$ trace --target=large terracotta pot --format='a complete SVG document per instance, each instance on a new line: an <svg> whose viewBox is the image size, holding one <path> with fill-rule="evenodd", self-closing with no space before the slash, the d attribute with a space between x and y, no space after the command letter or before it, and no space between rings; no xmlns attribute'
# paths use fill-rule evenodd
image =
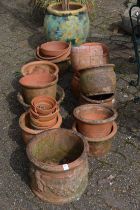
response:
<svg viewBox="0 0 140 210"><path fill-rule="evenodd" d="M57 65L49 61L32 61L34 62L30 62L22 66L21 71L22 75L25 76L29 74L41 72L46 72L46 71L51 73L52 74L58 75L59 69Z"/></svg>
<svg viewBox="0 0 140 210"><path fill-rule="evenodd" d="M32 138L39 134L40 133L45 131L43 129L41 130L31 128L30 123L30 119L29 112L26 112L22 114L19 119L19 125L22 131L22 137L25 144L28 144ZM59 128L61 126L62 122L62 118L60 114L59 113L57 123L50 129ZM49 129L44 129L47 130Z"/></svg>
<svg viewBox="0 0 140 210"><path fill-rule="evenodd" d="M83 193L87 185L88 179L88 165L87 154L88 146L87 142L74 132L70 130L64 129L54 129L40 134L34 138L32 140L27 146L27 155L31 163L30 170L30 175L31 183L30 185L32 190L41 200L49 202L56 204L61 204L73 201L79 199Z"/></svg>
<svg viewBox="0 0 140 210"><path fill-rule="evenodd" d="M40 73L36 74L32 74L22 77L19 81L20 85L22 86L23 94L24 99L27 104L30 104L33 98L40 95L40 96L45 95L51 96L51 97L55 98L56 96L57 86L58 76L53 75L49 73Z"/></svg>
<svg viewBox="0 0 140 210"><path fill-rule="evenodd" d="M107 64L102 66L101 66L83 70L80 71L80 88L82 93L87 96L99 95L106 94L110 94L115 93L116 87L116 75L114 71L114 67L116 67L112 64Z"/></svg>
<svg viewBox="0 0 140 210"><path fill-rule="evenodd" d="M93 43L86 43L81 45L77 47L72 47L71 55L71 59L72 67L76 70L78 71L84 69L103 65L108 63L109 61L109 52L108 48L105 44L101 43L91 42Z"/></svg>
<svg viewBox="0 0 140 210"><path fill-rule="evenodd" d="M111 149L112 145L112 142L117 132L117 125L114 121L113 124L112 129L110 133L110 134L105 137L99 138L88 138L84 136L82 137L88 141L89 148L89 152L88 154L89 156L100 157L105 155L108 154ZM72 130L73 129L76 133L77 131L76 124L74 123Z"/></svg>
<svg viewBox="0 0 140 210"><path fill-rule="evenodd" d="M79 3L77 3L71 2L69 6L71 8L67 11L62 10L62 5L61 3L57 3L51 4L48 6L48 12L45 17L44 22L44 26L46 34L47 39L50 40L60 40L73 43L71 44L74 45L80 45L80 44L85 42L88 35L89 29L89 19L86 6Z"/></svg>
<svg viewBox="0 0 140 210"><path fill-rule="evenodd" d="M83 104L97 104L105 106L112 108L116 108L116 103L115 94L111 94L95 95L90 97L90 96L88 97L81 93L80 94L80 102L81 106Z"/></svg>
<svg viewBox="0 0 140 210"><path fill-rule="evenodd" d="M76 120L77 128L78 132L79 132L86 137L93 138L99 138L107 136L111 131L114 120L117 118L117 112L114 110L108 107L100 106L102 105L88 104L84 104L86 105L82 105L75 108L73 113Z"/></svg>

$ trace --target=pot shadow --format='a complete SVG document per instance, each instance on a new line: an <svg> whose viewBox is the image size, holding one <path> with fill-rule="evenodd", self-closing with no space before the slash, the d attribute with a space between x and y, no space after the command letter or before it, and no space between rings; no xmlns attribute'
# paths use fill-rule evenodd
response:
<svg viewBox="0 0 140 210"><path fill-rule="evenodd" d="M8 103L11 114L12 113L17 116L15 118L14 117L10 126L9 125L8 135L11 140L17 143L18 146L15 151L11 154L10 161L10 165L11 167L15 172L17 174L22 178L20 179L26 183L26 184L30 183L28 181L28 177L27 173L28 169L28 162L25 149L27 149L26 148L23 142L21 132L19 125L19 119L20 115L25 111L23 109L17 100L17 93L19 90L19 86L18 81L19 77L15 77L12 82L12 85L15 90L7 95L6 100Z"/></svg>
<svg viewBox="0 0 140 210"><path fill-rule="evenodd" d="M44 33L40 31L36 31L35 34L34 34L30 36L29 35L28 42L29 44L32 49L36 49L37 47L38 46L47 41Z"/></svg>

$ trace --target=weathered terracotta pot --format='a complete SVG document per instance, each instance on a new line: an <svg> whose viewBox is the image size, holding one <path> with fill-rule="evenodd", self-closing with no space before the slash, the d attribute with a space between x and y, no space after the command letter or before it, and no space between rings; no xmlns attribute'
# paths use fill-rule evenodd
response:
<svg viewBox="0 0 140 210"><path fill-rule="evenodd" d="M77 47L72 47L71 58L72 67L76 70L78 71L80 70L89 68L103 65L108 63L109 59L109 52L108 48L105 44L93 42L94 43L86 43L81 45Z"/></svg>
<svg viewBox="0 0 140 210"><path fill-rule="evenodd" d="M20 85L22 86L23 94L25 101L28 104L30 104L33 98L40 95L46 95L50 96L54 98L56 97L56 93L57 87L58 76L53 75L48 73L39 73L37 74L31 74L21 78L19 81Z"/></svg>
<svg viewBox="0 0 140 210"><path fill-rule="evenodd" d="M22 66L21 71L22 75L25 76L29 74L41 72L46 72L46 71L51 73L52 74L58 75L59 69L57 65L49 61L35 61L28 63Z"/></svg>
<svg viewBox="0 0 140 210"><path fill-rule="evenodd" d="M111 131L114 120L117 118L117 112L113 109L99 105L91 104L86 104L75 108L73 113L76 120L77 128L78 132L79 132L86 137L93 138L99 138L107 136Z"/></svg>
<svg viewBox="0 0 140 210"><path fill-rule="evenodd" d="M116 75L114 71L114 67L116 67L112 64L105 64L107 65L92 68L83 70L80 71L80 88L82 93L84 93L84 95L89 96L105 94L115 93L116 87Z"/></svg>
<svg viewBox="0 0 140 210"><path fill-rule="evenodd" d="M61 41L50 41L52 42L47 42L43 44L41 44L40 49L40 53L41 51L42 55L46 56L53 57L65 54L65 53L69 47L69 43Z"/></svg>
<svg viewBox="0 0 140 210"><path fill-rule="evenodd" d="M32 190L41 200L49 202L56 204L61 204L73 201L79 199L83 193L87 185L88 179L88 167L87 152L88 146L87 142L82 139L79 135L70 130L64 129L54 129L40 134L34 138L32 140L27 146L27 155L31 163L30 170L30 175L31 183L30 185Z"/></svg>
<svg viewBox="0 0 140 210"><path fill-rule="evenodd" d="M72 79L71 86L73 94L76 98L79 98L80 92L80 87L79 80L80 80L78 76L76 75L78 74L74 74Z"/></svg>
<svg viewBox="0 0 140 210"><path fill-rule="evenodd" d="M44 132L44 130L39 130L31 128L30 123L30 119L29 112L26 112L22 114L19 119L19 125L22 131L22 135L24 143L27 144L28 144L31 139L35 136L42 132ZM62 122L62 118L60 114L58 116L57 124L56 122L55 127L54 125L51 129L55 128L59 128L61 126Z"/></svg>
<svg viewBox="0 0 140 210"><path fill-rule="evenodd" d="M100 157L106 155L111 150L113 138L114 138L117 132L117 125L114 121L113 123L112 129L110 133L110 134L105 137L101 138L88 138L83 136L83 138L87 140L89 145L89 156ZM76 124L74 123L72 130L73 129L76 133L77 131Z"/></svg>
<svg viewBox="0 0 140 210"><path fill-rule="evenodd" d="M63 88L62 88L58 85L57 87L56 100L59 105L63 100L65 96L65 92L64 92ZM30 105L26 103L25 102L23 95L19 92L18 91L17 98L18 102L22 105L25 111L29 109L30 107Z"/></svg>
<svg viewBox="0 0 140 210"><path fill-rule="evenodd" d="M111 94L99 95L92 96L90 98L90 96L88 97L81 93L80 94L80 102L81 106L83 104L97 104L105 106L112 108L116 108L116 103L115 94Z"/></svg>

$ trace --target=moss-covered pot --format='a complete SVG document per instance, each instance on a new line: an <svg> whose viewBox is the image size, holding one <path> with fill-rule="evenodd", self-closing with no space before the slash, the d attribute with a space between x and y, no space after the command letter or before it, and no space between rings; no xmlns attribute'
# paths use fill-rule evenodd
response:
<svg viewBox="0 0 140 210"><path fill-rule="evenodd" d="M51 4L48 6L47 13L44 20L44 25L46 36L48 40L61 40L65 41L70 42L74 45L79 45L85 42L88 35L89 29L89 19L86 6L79 3L73 3L71 2L69 6L71 10L65 11L62 10L62 5L61 3L57 3Z"/></svg>

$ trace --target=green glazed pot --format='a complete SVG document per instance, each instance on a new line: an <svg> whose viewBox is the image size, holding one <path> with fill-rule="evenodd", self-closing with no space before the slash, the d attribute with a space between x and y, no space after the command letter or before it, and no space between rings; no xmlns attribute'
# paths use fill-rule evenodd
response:
<svg viewBox="0 0 140 210"><path fill-rule="evenodd" d="M89 19L87 11L86 6L78 3L70 3L70 10L64 11L61 8L61 3L56 3L49 5L47 10L48 12L45 16L44 22L44 26L46 35L48 41L55 40L59 40L69 42L76 46L81 44L85 42L88 35L89 29Z"/></svg>

